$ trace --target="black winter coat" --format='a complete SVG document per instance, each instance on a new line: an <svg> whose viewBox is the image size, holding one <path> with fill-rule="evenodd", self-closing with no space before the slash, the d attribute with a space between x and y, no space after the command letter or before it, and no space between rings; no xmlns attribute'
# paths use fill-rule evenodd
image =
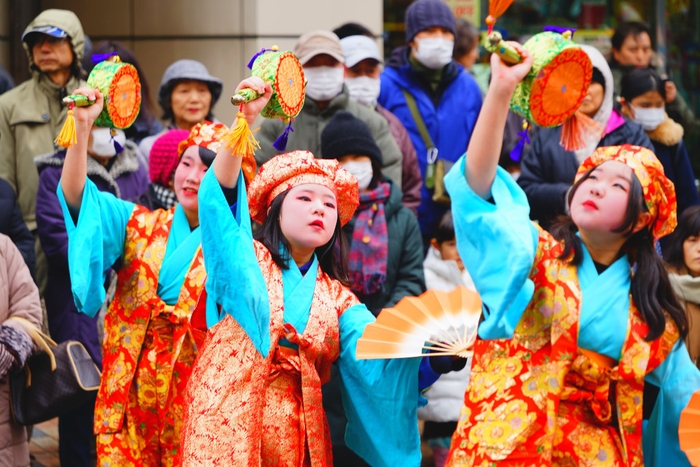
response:
<svg viewBox="0 0 700 467"><path fill-rule="evenodd" d="M16 201L16 197L11 185L3 179L0 179L0 233L8 236L19 250L24 260L32 275L34 277L35 261L35 241L34 237L28 229L23 219L19 206Z"/></svg>

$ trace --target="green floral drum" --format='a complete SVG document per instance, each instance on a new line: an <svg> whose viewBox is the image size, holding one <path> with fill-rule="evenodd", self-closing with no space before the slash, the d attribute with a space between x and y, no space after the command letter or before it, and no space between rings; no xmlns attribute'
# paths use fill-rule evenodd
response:
<svg viewBox="0 0 700 467"><path fill-rule="evenodd" d="M252 67L252 76L259 77L271 85L272 91L271 99L260 114L266 118L277 118L288 119L296 117L300 112L304 104L306 83L303 68L298 59L291 51L279 51L274 47L258 54L253 60ZM253 100L258 97L257 93L250 89L243 89L237 93L244 97L246 102Z"/></svg>
<svg viewBox="0 0 700 467"><path fill-rule="evenodd" d="M545 32L535 35L522 46L533 54L534 60L532 68L526 77L516 88L511 101L511 110L542 127L554 127L562 124L576 112L587 94L592 75L593 67L587 54L571 40L556 32Z"/></svg>
<svg viewBox="0 0 700 467"><path fill-rule="evenodd" d="M102 61L95 66L88 77L87 84L91 87L99 89L104 97L104 107L94 124L101 127L108 127L122 129L130 127L134 122L139 114L141 102L141 87L137 71L133 65L117 61L108 60Z"/></svg>

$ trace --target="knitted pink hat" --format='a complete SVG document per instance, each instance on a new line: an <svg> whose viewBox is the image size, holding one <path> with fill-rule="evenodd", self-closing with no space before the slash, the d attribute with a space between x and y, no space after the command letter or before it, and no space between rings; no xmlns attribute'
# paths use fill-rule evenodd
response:
<svg viewBox="0 0 700 467"><path fill-rule="evenodd" d="M149 172L151 181L161 186L168 187L173 178L174 173L178 164L180 156L178 149L179 143L187 139L190 132L186 130L178 129L168 131L156 139L151 149L149 157Z"/></svg>

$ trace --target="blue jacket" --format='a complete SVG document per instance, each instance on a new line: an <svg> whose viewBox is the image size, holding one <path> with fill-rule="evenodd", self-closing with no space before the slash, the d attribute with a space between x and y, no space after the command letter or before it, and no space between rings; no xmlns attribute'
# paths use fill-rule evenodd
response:
<svg viewBox="0 0 700 467"><path fill-rule="evenodd" d="M378 102L384 107L397 116L408 132L415 148L421 174L425 179L427 149L407 104L403 91L404 89L414 97L425 124L438 151L438 158L453 162L465 153L482 104L481 92L475 80L459 65L453 61L444 68L442 81L435 92L429 85L421 80L421 76L408 62L408 48L402 47L395 51L381 77L381 90ZM418 208L418 218L422 234L430 236L446 209L432 201L432 192L423 185L421 193L421 203Z"/></svg>
<svg viewBox="0 0 700 467"><path fill-rule="evenodd" d="M521 174L517 181L526 194L529 202L531 219L538 220L543 228L548 229L557 216L566 214L565 201L566 193L573 184L579 164L576 159L574 152L565 150L560 144L560 137L561 127L542 128L534 138L530 149L523 158L521 164ZM604 136L598 143L598 147L628 144L641 146L653 151L654 147L640 125L630 121L625 121L625 123Z"/></svg>

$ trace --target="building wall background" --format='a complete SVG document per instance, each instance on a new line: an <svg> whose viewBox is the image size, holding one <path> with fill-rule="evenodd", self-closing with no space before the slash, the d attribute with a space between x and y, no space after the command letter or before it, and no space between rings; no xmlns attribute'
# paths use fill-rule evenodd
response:
<svg viewBox="0 0 700 467"><path fill-rule="evenodd" d="M261 48L277 45L283 50L291 50L298 36L305 32L316 29L333 29L342 24L351 21L363 24L379 37L382 33L382 0L120 0L106 1L84 0L40 0L41 9L58 8L73 10L79 17L85 31L94 43L106 39L120 40L135 52L155 99L162 75L168 65L179 59L188 58L199 60L206 65L212 75L219 77L224 83L223 95L213 110L216 118L229 125L235 116L235 110L229 99L239 81L249 75L246 65L251 56ZM10 58L9 23L7 16L9 0L0 0L0 63L8 67Z"/></svg>

